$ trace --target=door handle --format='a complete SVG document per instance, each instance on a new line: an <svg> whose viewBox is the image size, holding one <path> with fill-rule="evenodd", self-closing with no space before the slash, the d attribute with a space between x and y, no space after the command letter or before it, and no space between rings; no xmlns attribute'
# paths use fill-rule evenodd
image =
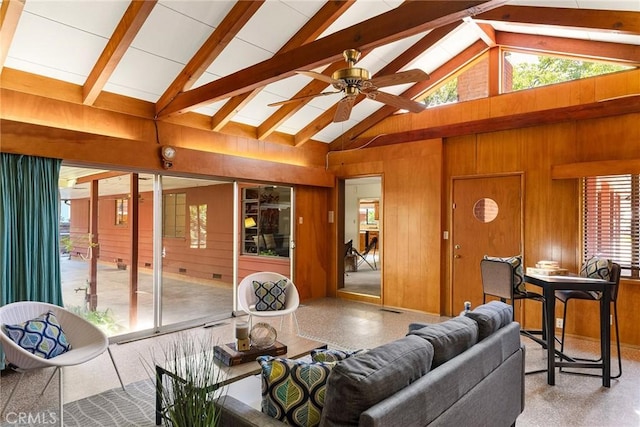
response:
<svg viewBox="0 0 640 427"><path fill-rule="evenodd" d="M456 249L460 249L462 247L458 244L457 244L453 247Z"/></svg>
<svg viewBox="0 0 640 427"><path fill-rule="evenodd" d="M456 254L455 256L454 254L454 258L461 258L461 256Z"/></svg>

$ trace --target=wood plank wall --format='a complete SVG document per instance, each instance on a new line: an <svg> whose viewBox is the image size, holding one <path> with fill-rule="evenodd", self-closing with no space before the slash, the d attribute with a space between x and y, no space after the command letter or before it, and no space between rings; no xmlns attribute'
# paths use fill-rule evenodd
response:
<svg viewBox="0 0 640 427"><path fill-rule="evenodd" d="M423 180L422 192L435 194L434 185L441 191L441 216L436 219L442 226L440 232L429 234L432 240L422 244L434 250L441 241L441 252L433 251L426 256L432 261L439 252L442 274L439 290L430 295L441 295L440 305L435 307L422 301L417 309L452 316L450 262L452 255L449 243L440 239L442 232L451 229L451 186L453 177L524 172L524 255L526 264L531 265L541 259L555 259L565 267L576 272L580 263L579 179L551 179L554 166L584 162L640 159L640 114L635 113L594 119L573 121L501 131L487 132L446 138L443 143L442 160L442 179ZM499 116L510 110L525 111L528 105L534 108L552 108L580 100L600 99L627 93L636 93L640 80L639 71L632 71L491 98L453 105L416 115L400 115L388 119L366 133L368 137L425 128L432 124L460 122L469 119ZM403 192L414 187L411 181L422 179L418 171L425 165L431 165L418 157L394 164L389 158L381 159L368 148L346 157L331 154L330 159L338 177L351 177L365 173L406 174L407 178L397 189L384 185L385 209L390 208L393 192ZM640 313L633 308L640 297L640 288L636 282L623 279L619 295L620 341L636 346L640 345ZM599 336L597 317L598 305L573 300L568 312L567 333L595 338ZM390 285L400 296L388 296L401 307L412 308L416 306L405 302L408 295L388 282L404 283L422 274L405 265L395 270L393 276L385 272L385 297ZM525 326L540 325L540 306L528 301L525 310ZM403 199L399 196L394 203L407 203L397 209L423 209L424 199L419 197ZM405 224L392 225L385 222L384 234L408 237ZM401 259L393 262L386 260L385 266L402 265ZM388 146L389 154L400 149ZM434 283L427 283L431 291ZM414 173L407 173L401 167Z"/></svg>
<svg viewBox="0 0 640 427"><path fill-rule="evenodd" d="M524 253L527 264L545 258L555 259L574 271L579 266L579 199L577 178L552 180L552 168L558 165L599 160L640 159L640 115L636 113L609 117L474 134L360 150L329 155L330 169L342 178L383 174L383 242L384 247L383 300L384 305L450 315L450 246L440 237L450 224L451 177L521 171L525 175ZM2 151L63 158L152 171L160 170L152 121L40 97L4 88L0 90L2 98ZM422 114L393 116L371 130L363 137L457 123L513 112L526 112L530 105L539 110L582 103L637 92L640 85L640 71L626 73L494 97L426 111ZM235 159L229 155L263 158L324 169L324 147L314 147L311 152L234 137L226 137L201 129L188 129L175 124L164 124L160 130L163 140L193 150L211 150L193 170L186 164L176 165L176 171L228 176L227 164ZM327 223L327 233L322 232L328 209L336 211L338 199L334 189L329 190L326 202L322 192L309 188L309 192L301 191L297 214L304 216L303 227L298 227L297 270L306 296L323 295L319 285L328 270L326 294L335 295L336 267L339 260L336 225ZM621 338L626 344L640 345L640 312L634 307L640 296L640 288L635 281L623 281L619 296ZM577 302L569 312L568 332L597 337L596 305ZM300 182L304 169L292 168L282 183L327 186L327 176L317 173L316 183ZM536 323L537 307L526 308L526 322ZM323 260L322 244L329 239L329 261ZM261 176L281 168L271 163ZM319 223L310 229L305 228L311 221ZM241 166L232 173L244 174Z"/></svg>
<svg viewBox="0 0 640 427"><path fill-rule="evenodd" d="M334 152L329 157L330 169L339 177L350 178L369 175L382 175L382 227L380 243L382 249L382 304L389 307L396 307L440 314L441 272L440 266L441 236L442 140L435 139L392 146L345 152ZM334 240L331 247L335 249L343 246L336 241L336 224L332 224ZM337 205L337 195L334 190L331 203L332 209ZM335 282L328 291L329 295L335 292ZM340 256L335 251L332 256L337 260Z"/></svg>
<svg viewBox="0 0 640 427"><path fill-rule="evenodd" d="M295 282L302 300L327 296L327 284L329 280L329 246L331 241L329 237L328 208L329 189L305 186L296 186L295 191L295 245L294 254Z"/></svg>
<svg viewBox="0 0 640 427"><path fill-rule="evenodd" d="M640 114L632 114L623 116L534 127L509 131L488 133L447 139L444 146L445 206L451 206L451 177L523 171L525 175L524 204L524 265L532 266L537 260L548 259L559 261L563 267L576 272L580 264L580 214L579 179L553 180L551 174L553 165L585 161L640 158ZM635 326L640 319L640 314L633 308L640 295L640 289L636 283L623 280L619 295L620 328L622 341L635 345L640 344L640 334ZM572 300L569 307L567 332L595 338L599 336L597 317L599 308L597 304ZM539 306L532 302L527 302L525 326L540 325ZM451 271L446 261L451 255L448 247L443 260L446 290L443 294L448 295ZM445 224L451 224L451 210L445 209ZM561 305L556 316L561 316Z"/></svg>
<svg viewBox="0 0 640 427"><path fill-rule="evenodd" d="M163 262L163 272L188 275L190 277L205 279L214 279L227 283L232 283L233 183L181 189L177 192L185 193L187 201L186 210L190 204L207 204L207 248L190 248L187 210L187 236L182 238L163 238L164 255ZM128 194L104 196L99 198L99 216L98 233L100 262L110 264L116 267L118 263L129 266L131 262L129 238L129 224L115 225L115 198L126 198ZM153 264L153 246L152 242L153 222L153 192L143 192L140 199L139 226L139 267L150 269ZM89 216L87 199L71 200L71 235L76 245L72 252L74 256L87 255L88 220ZM165 190L165 194L173 191Z"/></svg>

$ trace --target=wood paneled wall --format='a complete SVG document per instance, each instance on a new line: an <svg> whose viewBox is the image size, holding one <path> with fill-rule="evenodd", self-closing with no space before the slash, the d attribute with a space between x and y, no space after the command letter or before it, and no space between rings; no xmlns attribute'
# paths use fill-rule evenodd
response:
<svg viewBox="0 0 640 427"><path fill-rule="evenodd" d="M466 124L471 121L498 119L517 113L535 113L542 118L548 109L594 103L603 99L637 93L640 87L640 70L611 75L431 109L418 114L394 115L366 132L362 138L437 127L458 136L364 149L327 155L331 170L324 171L326 145L315 143L298 148L284 144L260 142L248 136L225 136L209 131L204 121L189 115L183 122L162 123L159 128L160 142L176 145L180 151L173 172L185 175L219 176L298 185L296 214L304 223L297 222L296 275L301 294L306 298L336 294L337 266L342 256L335 223L329 224L326 215L339 207L332 172L342 178L381 174L383 178L383 304L439 314L450 314L450 246L441 236L451 224L451 177L512 172L524 172L524 257L528 266L540 259L555 259L574 271L579 266L579 179L553 179L553 167L597 160L640 159L640 113L586 119L582 118L544 125L523 121L525 127L517 128L506 119L499 131L472 131ZM161 171L153 120L141 118L144 114L125 115L82 105L61 95L49 100L33 94L17 80L16 85L0 88L2 137L1 151L61 158L79 164L110 166L139 171ZM640 312L634 308L640 297L640 286L634 281L623 281L619 296L621 341L640 346ZM597 305L577 302L570 308L567 331L597 337ZM538 306L525 308L527 325L539 322ZM48 93L56 95L57 88L48 84Z"/></svg>
<svg viewBox="0 0 640 427"><path fill-rule="evenodd" d="M327 283L329 283L329 246L331 241L329 237L328 208L329 190L324 188L301 186L296 186L295 191L295 239L294 260L295 282L302 299L323 297L327 295Z"/></svg>
<svg viewBox="0 0 640 427"><path fill-rule="evenodd" d="M524 171L524 262L527 267L542 259L557 260L564 267L576 272L580 264L580 196L579 179L552 179L552 166L582 161L626 159L630 157L640 158L639 113L622 116L533 127L515 130L481 134L447 139L444 145L444 159L445 207L451 206L451 178L457 176L491 174ZM621 338L623 342L640 345L640 334L635 326L640 318L634 306L640 295L640 287L629 281L623 281L619 296ZM569 307L567 333L597 338L599 334L597 317L599 310L598 304L572 301ZM541 321L539 305L533 302L526 302L525 326L539 325ZM447 261L451 255L448 246L442 261L445 269L444 294L448 296L451 270ZM444 209L445 224L451 224L451 209ZM561 316L561 304L556 315ZM450 306L445 302L444 307Z"/></svg>
<svg viewBox="0 0 640 427"><path fill-rule="evenodd" d="M391 307L398 307L432 313L440 313L441 283L440 260L441 256L442 140L436 139L392 146L345 152L332 153L329 157L330 167L338 177L347 178L370 175L382 175L382 223L380 244L382 248L382 304ZM336 224L332 224L334 240L331 248L343 247L336 240ZM337 195L334 191L332 205L337 206ZM332 255L336 260L343 255L341 251ZM329 293L335 292L335 283Z"/></svg>

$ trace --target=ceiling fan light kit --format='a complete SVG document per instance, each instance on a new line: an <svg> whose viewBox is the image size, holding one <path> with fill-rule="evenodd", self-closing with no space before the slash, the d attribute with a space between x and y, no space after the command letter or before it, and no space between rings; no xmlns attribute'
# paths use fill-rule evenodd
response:
<svg viewBox="0 0 640 427"><path fill-rule="evenodd" d="M342 122L348 120L357 96L361 94L370 99L393 106L399 109L411 112L419 112L425 109L424 104L403 97L377 90L381 87L418 82L429 79L428 74L418 69L410 70L372 78L368 70L354 66L360 57L361 53L358 49L348 49L342 52L348 67L337 70L330 76L313 71L301 70L296 72L332 85L338 91L334 92L322 92L315 95L307 96L270 104L268 106L277 106L306 99L338 93L343 93L343 98L338 102L333 120L335 122Z"/></svg>

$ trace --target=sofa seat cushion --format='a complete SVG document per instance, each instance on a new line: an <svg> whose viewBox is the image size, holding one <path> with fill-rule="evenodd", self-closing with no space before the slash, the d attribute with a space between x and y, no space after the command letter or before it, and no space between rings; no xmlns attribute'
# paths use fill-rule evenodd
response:
<svg viewBox="0 0 640 427"><path fill-rule="evenodd" d="M409 332L408 336L414 335L426 340L433 346L434 352L431 369L439 366L463 352L478 342L478 324L470 318L462 316L458 316L441 323L432 324L420 329Z"/></svg>
<svg viewBox="0 0 640 427"><path fill-rule="evenodd" d="M433 356L433 347L429 342L416 336L407 336L390 343L379 346L357 356L348 358L338 362L331 372L328 378L321 424L325 426L341 426L358 425L360 414L365 410L425 375L429 371Z"/></svg>
<svg viewBox="0 0 640 427"><path fill-rule="evenodd" d="M479 334L478 339L480 341L486 338L501 328L507 325L513 321L513 308L511 305L498 301L489 301L491 302L479 306L469 312L465 313L465 316L469 317L478 323Z"/></svg>

